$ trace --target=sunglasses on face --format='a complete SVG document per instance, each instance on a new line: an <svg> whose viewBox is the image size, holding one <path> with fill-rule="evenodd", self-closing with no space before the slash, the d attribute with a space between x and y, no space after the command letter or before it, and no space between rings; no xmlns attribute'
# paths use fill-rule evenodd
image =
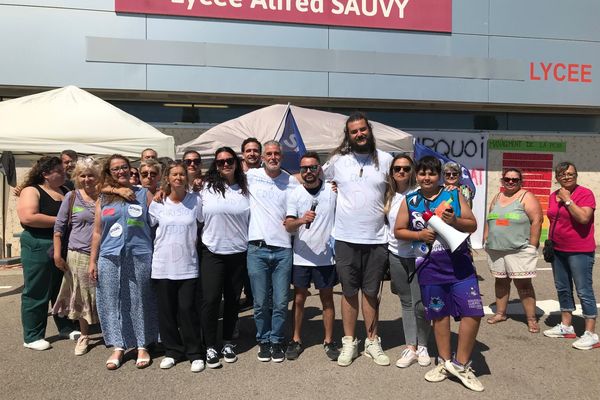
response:
<svg viewBox="0 0 600 400"><path fill-rule="evenodd" d="M111 167L110 170L112 172L116 173L120 171L129 171L130 169L130 167L129 166L124 164L124 165L119 166L115 167Z"/></svg>
<svg viewBox="0 0 600 400"><path fill-rule="evenodd" d="M142 172L141 175L144 178L150 177L154 178L158 176L159 175L155 172Z"/></svg>
<svg viewBox="0 0 600 400"><path fill-rule="evenodd" d="M459 176L458 172L446 172L445 175L445 177L450 178L454 177L458 177Z"/></svg>
<svg viewBox="0 0 600 400"><path fill-rule="evenodd" d="M407 173L408 173L411 171L412 167L410 166L393 166L393 171L394 173L398 173L401 171Z"/></svg>
<svg viewBox="0 0 600 400"><path fill-rule="evenodd" d="M311 172L315 172L318 170L319 166L320 165L311 165L309 166L302 166L300 167L300 171L301 173L305 173L309 171L310 170Z"/></svg>
<svg viewBox="0 0 600 400"><path fill-rule="evenodd" d="M234 164L235 160L234 158L227 158L225 159L221 159L215 160L216 164L218 167L222 167L226 165L230 166Z"/></svg>
<svg viewBox="0 0 600 400"><path fill-rule="evenodd" d="M515 183L513 184L519 183L521 179L519 178L514 178L504 177L502 178L503 182L508 183Z"/></svg>
<svg viewBox="0 0 600 400"><path fill-rule="evenodd" d="M351 130L350 133L351 134L353 135L359 133L357 132L361 132L362 133L367 131L369 127L365 126L357 129Z"/></svg>
<svg viewBox="0 0 600 400"><path fill-rule="evenodd" d="M139 173L137 172L132 172L131 171L130 176L135 177L139 177Z"/></svg>
<svg viewBox="0 0 600 400"><path fill-rule="evenodd" d="M183 160L184 164L187 166L193 165L192 164L196 166L200 166L201 164L201 159L197 158L199 159L187 159Z"/></svg>

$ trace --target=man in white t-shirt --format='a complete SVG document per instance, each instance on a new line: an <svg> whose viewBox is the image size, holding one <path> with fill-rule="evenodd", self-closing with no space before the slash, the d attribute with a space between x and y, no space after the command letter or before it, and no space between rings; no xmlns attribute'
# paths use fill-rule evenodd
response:
<svg viewBox="0 0 600 400"><path fill-rule="evenodd" d="M294 286L293 327L293 336L287 347L286 356L288 360L297 359L303 350L301 338L301 333L305 303L311 281L319 291L323 308L324 340L323 346L327 356L335 362L339 355L339 350L333 339L333 328L335 317L335 311L333 299L333 288L337 283L334 258L332 233L334 222L337 195L329 182L325 182L319 178L321 171L319 155L314 152L308 152L300 159L300 173L303 183L288 194L286 228L289 233L298 232L294 235L292 282Z"/></svg>
<svg viewBox="0 0 600 400"><path fill-rule="evenodd" d="M281 169L282 151L278 141L267 141L263 147L263 168L251 169L246 172L250 194L250 221L249 225L247 265L254 298L254 318L257 330L257 340L259 344L258 360L281 362L285 359L284 338L284 329L287 312L288 296L292 266L292 253L291 238L284 225L286 214L288 193L299 184L296 179Z"/></svg>
<svg viewBox="0 0 600 400"><path fill-rule="evenodd" d="M344 131L344 139L331 158L323 167L326 178L336 182L338 190L338 198L335 219L335 252L337 273L342 286L342 314L344 333L342 340L342 350L338 360L338 366L349 366L358 355L358 341L355 337L355 327L358 315L359 299L358 292L362 291L362 310L367 332L364 354L372 359L379 365L389 365L389 359L382 350L377 331L379 301L378 297L387 263L387 240L384 213L384 196L386 188L387 174L393 157L387 153L377 150L372 128L365 115L361 113L355 113L347 119Z"/></svg>

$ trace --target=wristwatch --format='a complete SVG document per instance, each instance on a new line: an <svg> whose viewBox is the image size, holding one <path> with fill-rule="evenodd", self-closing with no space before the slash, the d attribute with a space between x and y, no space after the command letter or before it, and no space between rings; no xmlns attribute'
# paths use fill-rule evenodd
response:
<svg viewBox="0 0 600 400"><path fill-rule="evenodd" d="M567 201L563 204L567 207L569 207L573 202L570 200Z"/></svg>

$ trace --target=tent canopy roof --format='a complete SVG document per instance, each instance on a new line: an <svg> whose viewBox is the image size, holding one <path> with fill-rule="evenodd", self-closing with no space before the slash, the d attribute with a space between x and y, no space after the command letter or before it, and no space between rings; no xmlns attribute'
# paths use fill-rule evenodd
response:
<svg viewBox="0 0 600 400"><path fill-rule="evenodd" d="M155 149L160 156L174 157L174 137L165 135L150 125L132 116L99 98L73 85L62 88L6 101L0 103L0 150L8 150L18 153L58 153L65 149L72 149L83 154L108 154L119 153L126 156L139 156L142 150L149 147Z"/></svg>
<svg viewBox="0 0 600 400"><path fill-rule="evenodd" d="M197 150L202 156L213 157L216 149L223 146L228 146L239 152L243 140L249 137L256 137L262 144L268 140L277 139L281 137L284 125L283 121L288 105L277 104L260 109L220 124L208 130L195 139L177 147L177 152L180 156L185 150ZM289 106L296 122L307 150L322 153L328 153L335 149L342 141L344 126L347 116L340 114L293 106ZM377 143L377 148L384 151L412 151L412 136L404 131L370 120Z"/></svg>

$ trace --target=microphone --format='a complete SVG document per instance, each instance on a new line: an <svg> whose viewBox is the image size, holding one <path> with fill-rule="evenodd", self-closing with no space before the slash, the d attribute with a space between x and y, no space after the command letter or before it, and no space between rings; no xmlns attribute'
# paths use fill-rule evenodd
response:
<svg viewBox="0 0 600 400"><path fill-rule="evenodd" d="M318 204L318 200L317 199L313 199L310 211L315 211ZM312 222L308 222L305 227L306 229L310 229L311 223Z"/></svg>

